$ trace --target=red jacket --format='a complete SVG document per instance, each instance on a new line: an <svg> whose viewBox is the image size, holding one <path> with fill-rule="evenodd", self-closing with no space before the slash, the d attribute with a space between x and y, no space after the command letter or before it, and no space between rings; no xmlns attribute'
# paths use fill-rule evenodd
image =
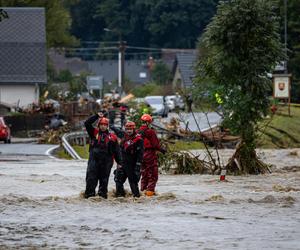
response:
<svg viewBox="0 0 300 250"><path fill-rule="evenodd" d="M155 130L151 128L150 128L146 125L142 125L138 131L138 132L142 137L144 140L144 150L151 149L159 151L161 150L160 143Z"/></svg>

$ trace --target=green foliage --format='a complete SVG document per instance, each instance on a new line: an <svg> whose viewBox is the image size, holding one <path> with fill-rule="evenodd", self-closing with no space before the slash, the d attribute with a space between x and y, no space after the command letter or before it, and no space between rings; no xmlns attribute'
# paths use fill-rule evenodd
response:
<svg viewBox="0 0 300 250"><path fill-rule="evenodd" d="M162 91L163 93L163 88L160 86L154 83L149 83L141 86L137 86L131 91L134 96L137 97L144 97L150 95L161 95Z"/></svg>
<svg viewBox="0 0 300 250"><path fill-rule="evenodd" d="M95 14L97 13L97 8L94 7L98 5L103 1L99 0L86 0L84 1L78 1L74 4L70 6L70 11L72 19L72 24L71 31L74 36L83 40L88 41L97 41L102 40L103 28L105 28L104 19Z"/></svg>
<svg viewBox="0 0 300 250"><path fill-rule="evenodd" d="M248 0L238 0L234 1L222 2L218 7L217 14L208 26L206 31L200 42L200 46L203 56L200 60L198 66L198 83L209 81L218 86L218 90L224 101L223 104L226 125L242 136L242 138L254 147L254 133L255 125L267 112L269 106L269 102L267 94L270 85L270 81L267 77L267 73L272 71L277 62L282 58L282 49L279 37L277 19L272 8L272 1Z"/></svg>
<svg viewBox="0 0 300 250"><path fill-rule="evenodd" d="M197 80L198 84L212 82L215 86L219 86L217 90L223 101L224 125L232 130L232 132L241 136L241 142L238 147L234 157L229 162L228 166L235 166L234 158L238 159L243 173L255 173L264 172L264 167L260 169L261 163L255 158L255 142L257 125L268 112L269 106L268 92L271 85L267 73L272 71L277 63L283 58L282 46L280 42L278 19L274 12L274 8L275 2L262 0L233 0L231 1L221 2L217 9L217 13L212 19L199 43L201 57L197 66ZM237 169L239 173L239 167L234 169Z"/></svg>
<svg viewBox="0 0 300 250"><path fill-rule="evenodd" d="M48 95L47 98L51 98L57 100L71 100L69 101L77 100L77 95L87 91L86 84L86 79L87 73L81 73L80 76L73 76L70 71L66 70L62 70L57 74L55 71L53 72L50 70L51 74L51 78L48 79L48 83L47 85L43 85L42 84L40 93L42 94L41 99L43 99L43 94L44 96L45 91L48 91ZM69 87L69 89L67 95L63 92L65 91L62 85L67 83ZM48 70L51 69L51 65L50 67L49 65Z"/></svg>
<svg viewBox="0 0 300 250"><path fill-rule="evenodd" d="M86 79L87 73L81 73L80 76L74 77L73 78L69 83L70 85L70 91L67 97L68 100L77 100L77 95L83 93L83 92L87 92L86 83Z"/></svg>
<svg viewBox="0 0 300 250"><path fill-rule="evenodd" d="M131 107L132 107L131 112L129 114L129 120L134 122L136 123L136 127L140 127L142 124L141 119L140 119L143 114L148 113L146 114L151 114L153 110L144 103L137 103L133 102L128 105ZM145 112L146 111L148 112Z"/></svg>
<svg viewBox="0 0 300 250"><path fill-rule="evenodd" d="M103 0L97 7L97 15L105 20L106 27L113 31L114 32L106 32L104 35L109 38L112 39L112 38L119 39L130 32L130 25L128 25L130 9L130 5L127 1L111 0Z"/></svg>
<svg viewBox="0 0 300 250"><path fill-rule="evenodd" d="M169 69L166 64L162 62L159 62L155 64L152 71L151 72L151 77L153 81L160 85L168 84L171 80L172 79L172 75Z"/></svg>
<svg viewBox="0 0 300 250"><path fill-rule="evenodd" d="M201 149L205 149L205 148L203 143L199 141L186 141L178 140L173 143L175 144L169 144L169 148L174 151L191 150Z"/></svg>
<svg viewBox="0 0 300 250"><path fill-rule="evenodd" d="M288 62L288 68L289 72L293 74L292 87L292 101L300 102L300 66L299 68L300 62L300 38L299 40L300 34L300 0L287 0L287 30ZM284 27L283 23L284 21L284 13L283 9L284 1L280 1L281 5L281 11L282 27Z"/></svg>
<svg viewBox="0 0 300 250"><path fill-rule="evenodd" d="M164 47L193 48L195 44L197 36L202 32L214 13L217 1L209 0L198 1L192 0L159 0L148 2L149 13L146 19L146 26L150 33L150 44L154 44L158 46Z"/></svg>
<svg viewBox="0 0 300 250"><path fill-rule="evenodd" d="M63 82L67 82L72 81L73 77L71 72L68 70L61 70L58 75L58 77L57 75L54 79L57 81Z"/></svg>
<svg viewBox="0 0 300 250"><path fill-rule="evenodd" d="M108 41L117 40L122 36L123 40L126 40L128 44L146 46L156 46L176 48L194 48L198 35L202 32L214 13L217 0L155 0L151 1L139 0L126 1L114 0L87 0L79 1L71 6L71 13L73 20L72 31L75 36L84 40L100 40ZM106 32L102 29L106 27L116 32Z"/></svg>

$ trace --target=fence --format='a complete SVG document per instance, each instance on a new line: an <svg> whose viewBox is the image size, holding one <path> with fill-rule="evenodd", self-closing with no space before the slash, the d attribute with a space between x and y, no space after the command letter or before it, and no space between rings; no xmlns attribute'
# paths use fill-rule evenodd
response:
<svg viewBox="0 0 300 250"><path fill-rule="evenodd" d="M66 116L67 120L73 124L86 119L87 118L92 114L99 111L100 107L99 106L96 102L86 102L82 103L74 102L69 102L67 103L61 103L60 109L60 113Z"/></svg>
<svg viewBox="0 0 300 250"><path fill-rule="evenodd" d="M47 122L48 118L46 115L42 114L33 114L31 115L23 115L9 116L5 116L4 120L5 118L6 123L10 126L12 135L16 135L14 134L21 131L25 131L27 132L33 130L39 130L43 129Z"/></svg>
<svg viewBox="0 0 300 250"><path fill-rule="evenodd" d="M82 160L82 159L73 148L72 146L75 145L81 145L86 146L88 139L88 135L86 131L81 131L79 132L75 132L64 134L62 138L62 145L64 148L65 152L69 155L74 159Z"/></svg>

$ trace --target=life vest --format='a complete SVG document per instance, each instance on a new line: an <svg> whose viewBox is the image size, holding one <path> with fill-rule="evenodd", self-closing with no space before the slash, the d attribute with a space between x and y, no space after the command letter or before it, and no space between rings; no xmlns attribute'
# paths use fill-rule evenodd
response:
<svg viewBox="0 0 300 250"><path fill-rule="evenodd" d="M123 151L127 153L134 154L135 152L135 146L138 141L142 139L141 135L140 134L136 134L133 136L129 136L125 135L125 137L121 142L121 147Z"/></svg>
<svg viewBox="0 0 300 250"><path fill-rule="evenodd" d="M94 129L94 135L95 137L92 142L92 146L95 148L103 149L101 150L104 151L108 152L109 142L116 142L117 140L117 139L116 135L107 132L99 133L99 129L95 128L97 129Z"/></svg>

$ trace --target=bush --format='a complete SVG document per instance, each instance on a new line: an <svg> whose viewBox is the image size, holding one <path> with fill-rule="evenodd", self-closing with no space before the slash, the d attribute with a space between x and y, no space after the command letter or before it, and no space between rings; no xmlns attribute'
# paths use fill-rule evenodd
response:
<svg viewBox="0 0 300 250"><path fill-rule="evenodd" d="M136 97L144 97L150 95L162 95L163 93L163 87L158 85L154 83L149 83L141 86L137 86L132 90L132 94Z"/></svg>

